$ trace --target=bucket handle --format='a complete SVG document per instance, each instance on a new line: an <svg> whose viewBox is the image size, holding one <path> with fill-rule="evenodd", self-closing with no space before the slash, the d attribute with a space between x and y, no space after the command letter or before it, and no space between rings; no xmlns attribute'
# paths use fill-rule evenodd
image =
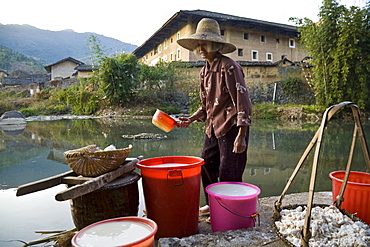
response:
<svg viewBox="0 0 370 247"><path fill-rule="evenodd" d="M246 218L252 218L252 219L255 227L256 222L258 219L258 226L260 226L260 214L257 212L251 215L241 215L232 211L229 209L224 205L220 202L219 198L215 196L215 198L219 205L229 212L235 215ZM257 220L255 219L257 218Z"/></svg>
<svg viewBox="0 0 370 247"><path fill-rule="evenodd" d="M169 170L167 176L167 186L170 187L175 187L182 186L184 184L184 180L182 172L182 170ZM181 179L175 180L177 181L179 180L179 183L177 183L169 182L175 178L178 177ZM173 179L170 179L171 178Z"/></svg>

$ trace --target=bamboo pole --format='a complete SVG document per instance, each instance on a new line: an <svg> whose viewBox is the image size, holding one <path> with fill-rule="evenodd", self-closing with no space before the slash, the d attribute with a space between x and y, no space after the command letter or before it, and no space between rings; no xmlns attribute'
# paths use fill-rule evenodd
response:
<svg viewBox="0 0 370 247"><path fill-rule="evenodd" d="M356 145L356 141L359 136L368 172L370 172L370 158L366 140L360 120L360 110L353 102L345 101L327 108L323 115L322 121L319 128L305 150L279 198L275 203L274 212L274 218L277 219L281 218L280 214L282 201L286 193L302 166L308 155L316 144L316 146L310 180L308 200L307 203L307 208L304 225L301 234L301 246L308 247L309 240L311 237L310 227L311 215L315 186L316 177L321 145L325 128L332 117L341 109L346 106L350 106L354 117L354 125L353 136L346 168L346 174L339 194L335 203L338 208L340 208L341 203L344 199L343 196L350 172Z"/></svg>

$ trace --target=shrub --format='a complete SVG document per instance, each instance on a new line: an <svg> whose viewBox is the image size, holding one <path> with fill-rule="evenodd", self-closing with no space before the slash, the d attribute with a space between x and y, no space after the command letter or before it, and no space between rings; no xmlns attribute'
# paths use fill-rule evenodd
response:
<svg viewBox="0 0 370 247"><path fill-rule="evenodd" d="M25 117L33 116L42 115L39 110L39 109L34 108L30 107L26 108L22 108L19 110L24 116Z"/></svg>
<svg viewBox="0 0 370 247"><path fill-rule="evenodd" d="M15 108L14 104L12 102L6 101L0 101L0 117L4 112L14 110Z"/></svg>
<svg viewBox="0 0 370 247"><path fill-rule="evenodd" d="M299 96L299 94L302 90L303 83L302 83L301 79L300 79L296 77L290 77L283 81L282 84L282 88L284 92L288 95L295 97Z"/></svg>

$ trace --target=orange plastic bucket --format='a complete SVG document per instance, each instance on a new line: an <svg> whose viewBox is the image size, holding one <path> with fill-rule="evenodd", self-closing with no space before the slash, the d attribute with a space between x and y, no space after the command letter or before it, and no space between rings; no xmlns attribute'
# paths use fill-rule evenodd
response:
<svg viewBox="0 0 370 247"><path fill-rule="evenodd" d="M348 180L343 196L344 200L341 206L344 209L360 218L368 224L370 224L370 174L368 173L351 171ZM341 186L343 182L345 175L345 171L337 171L329 173L329 176L332 180L332 196L334 202L339 194Z"/></svg>
<svg viewBox="0 0 370 247"><path fill-rule="evenodd" d="M154 236L158 228L154 221L146 218L136 217L121 217L100 221L92 224L82 229L73 237L71 242L73 247L87 247L85 246L94 247L108 246L129 247L154 247L155 245Z"/></svg>
<svg viewBox="0 0 370 247"><path fill-rule="evenodd" d="M158 226L158 231L155 238L170 237L185 237L195 234L198 230L200 190L200 177L201 167L204 163L203 158L182 156L169 156L165 157L159 157L142 160L137 163L137 167L141 169L143 188L147 217L155 221Z"/></svg>
<svg viewBox="0 0 370 247"><path fill-rule="evenodd" d="M152 118L152 123L159 128L166 132L170 132L177 124L176 120L174 119L170 116L162 111L158 109L157 109L155 113Z"/></svg>

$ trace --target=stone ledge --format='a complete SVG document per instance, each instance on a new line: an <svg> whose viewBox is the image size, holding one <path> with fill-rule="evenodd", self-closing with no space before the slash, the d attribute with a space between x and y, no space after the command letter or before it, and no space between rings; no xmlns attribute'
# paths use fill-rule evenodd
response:
<svg viewBox="0 0 370 247"><path fill-rule="evenodd" d="M226 231L213 233L211 229L211 225L204 220L208 217L200 216L199 221L199 227L198 234L183 238L162 238L158 240L158 246L163 247L170 247L195 246L199 247L212 246L228 246L232 247L251 246L256 246L279 247L286 246L284 242L278 237L271 226L272 220L274 203L278 200L279 196L274 196L272 197L259 198L258 202L257 209L260 214L260 225L253 228ZM308 196L308 192L302 193L290 194L285 196L282 202L284 206L299 204L307 204ZM332 203L332 192L315 192L314 199L314 204L326 204L328 205Z"/></svg>

